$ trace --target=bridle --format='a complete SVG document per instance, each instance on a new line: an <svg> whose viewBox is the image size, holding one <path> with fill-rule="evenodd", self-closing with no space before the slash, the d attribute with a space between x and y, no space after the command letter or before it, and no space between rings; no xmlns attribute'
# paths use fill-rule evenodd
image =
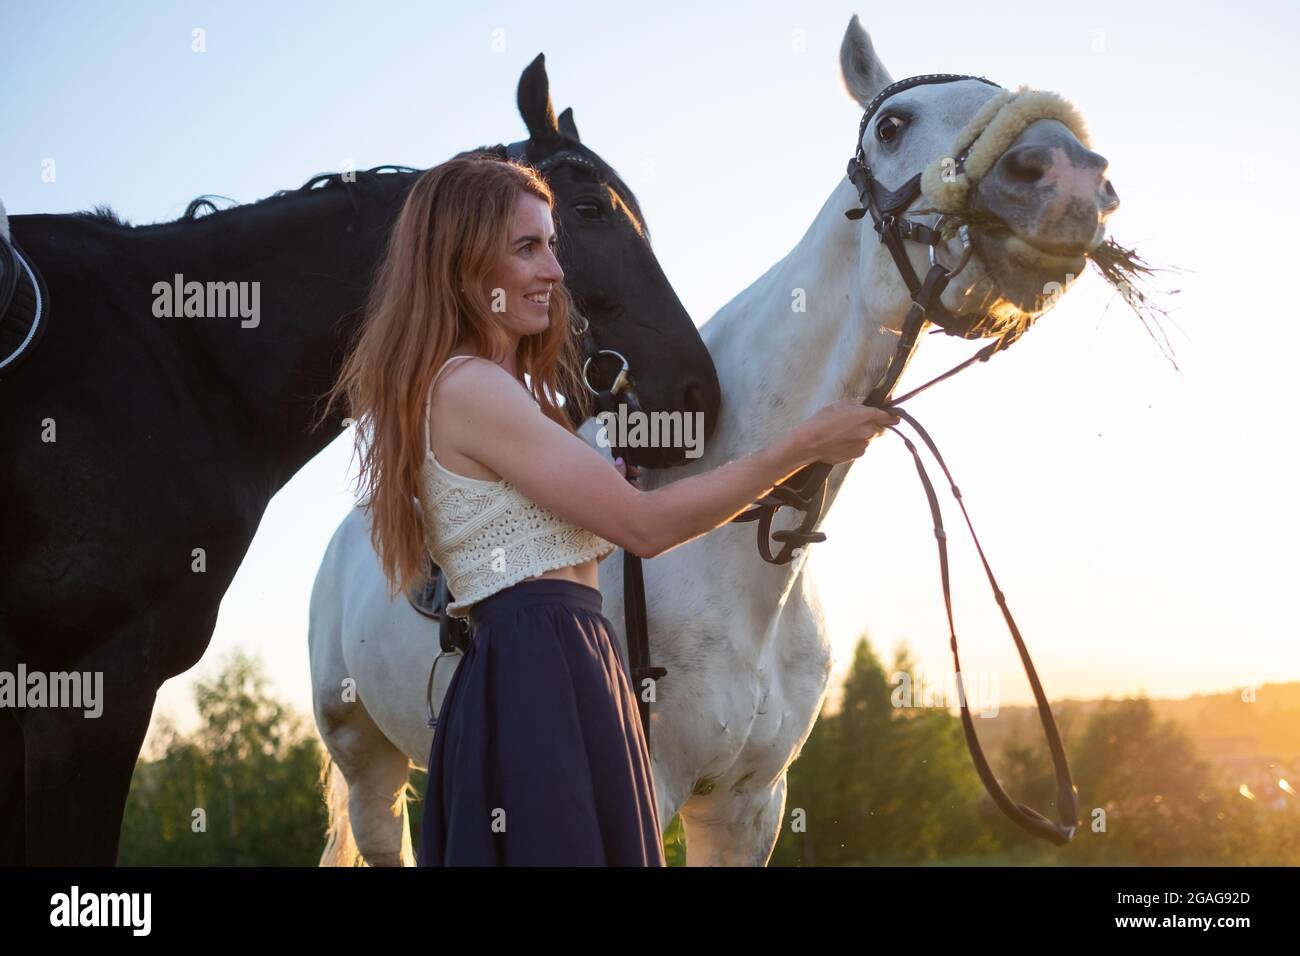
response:
<svg viewBox="0 0 1300 956"><path fill-rule="evenodd" d="M946 334L975 339L983 313L954 315L939 301L944 288L968 263L972 251L969 231L965 224L957 230L964 249L959 263L950 270L937 260L936 248L942 240L943 215L932 227L904 218L904 212L921 193L922 173L918 173L892 193L876 179L867 163L862 141L871 120L883 102L898 92L921 85L973 80L1002 88L983 77L952 74L925 74L904 79L884 87L866 107L859 128L855 153L848 163L847 176L858 192L861 208L846 211L846 217L855 221L870 213L875 228L910 291L912 303L903 324L899 345L863 405L885 409L906 420L918 433L940 465L965 518L996 599L1015 642L1033 693L1052 757L1057 783L1059 824L1010 799L998 783L978 742L963 686L951 600L946 541L938 499L913 442L891 425L912 455L929 502L939 551L940 569L965 738L981 782L1000 810L1025 831L1059 845L1067 844L1078 828L1077 796L1054 718L1029 654L977 538L959 490L933 441L917 420L898 406L918 393L1009 346L1020 333L1005 334L957 366L897 399L888 398L913 354L919 334L927 321L934 322ZM807 544L825 540L825 534L814 530L822 515L831 465L818 463L803 469L732 521L758 521L758 549L763 560L778 565L789 563ZM924 280L919 280L905 251L905 239L929 245L930 268ZM791 507L804 513L798 529L770 532L773 517L783 507ZM960 171L978 136L956 156L955 169ZM768 538L782 543L774 556Z"/></svg>
<svg viewBox="0 0 1300 956"><path fill-rule="evenodd" d="M639 716L648 745L650 732L649 703L640 692L646 680L656 681L666 675L667 669L651 665L642 562L640 557L623 549L624 619L627 642L629 676L637 701ZM615 412L621 402L631 412L639 412L641 408L629 364L625 356L612 349L599 349L584 317L578 334L582 336L582 352L586 357L581 373L583 382L594 398L597 410ZM533 163L534 167L544 173L565 163L589 170L600 181L600 169L587 158L572 150L561 150ZM610 384L603 388L593 384L591 377L593 363L607 358L612 359L620 366L610 377ZM527 161L527 140L505 146L505 157ZM617 456L623 449L611 445L611 455Z"/></svg>
<svg viewBox="0 0 1300 956"><path fill-rule="evenodd" d="M930 227L904 217L905 210L921 195L921 172L892 192L883 186L868 167L861 140L880 105L892 95L915 86L969 80L1000 86L982 77L953 74L925 74L904 79L884 87L868 105L860 123L855 151L846 173L858 192L861 208L847 211L845 217L856 221L868 214L910 291L912 304L903 323L899 346L863 404L889 410L912 424L940 465L961 508L994 593L1015 642L1032 689L1051 752L1057 782L1059 823L1012 799L1003 790L989 766L976 735L962 680L951 598L945 533L936 493L913 442L891 425L912 455L929 502L939 551L940 569L965 738L981 782L999 809L1025 831L1061 846L1077 832L1077 796L1054 718L1029 654L977 538L959 490L933 441L915 418L897 407L918 393L1011 345L1021 333L1008 332L957 366L896 399L888 398L911 358L924 323L933 321L945 334L978 339L983 313L952 314L939 300L947 285L967 264L973 251L967 226L957 229L964 250L957 265L950 269L938 261L935 248L942 242L943 215ZM758 521L758 551L767 563L788 564L807 544L825 540L825 534L814 530L821 518L831 466L819 462L802 469L732 521ZM644 734L649 742L649 703L640 693L646 679L659 680L667 669L650 665L647 616L641 558L624 550L624 608L630 672ZM598 350L586 339L583 381L603 405L611 407L620 391L626 403L639 408L627 360L612 350ZM623 363L609 390L599 391L589 382L588 369L597 354L612 354ZM929 245L930 270L919 280L905 251L905 240ZM771 532L772 517L785 506L804 513L798 529ZM565 151L534 164L539 170L570 161L594 169L585 157ZM526 159L526 141L503 147L507 156ZM958 171L977 140L977 136L955 158ZM449 615L441 614L444 653L448 652L447 634ZM447 601L445 581L439 578L442 607ZM774 556L770 540L782 543Z"/></svg>
<svg viewBox="0 0 1300 956"><path fill-rule="evenodd" d="M633 408L639 409L627 359L615 350L598 348L587 319L575 310L574 315L579 321L573 332L581 338L581 354L586 356L582 371L582 380L602 410L614 410L619 392L625 392L624 402ZM536 161L528 160L528 139L506 145L493 148L503 157L531 164L535 169L544 174L564 165L574 166L589 171L598 182L604 182L599 167L587 157L572 149L563 149ZM601 389L591 383L592 363L605 356L615 359L621 366L613 376L609 388Z"/></svg>
<svg viewBox="0 0 1300 956"><path fill-rule="evenodd" d="M983 313L954 315L939 300L948 283L967 265L972 252L969 228L961 225L958 232L964 249L960 261L951 271L937 260L936 247L941 244L944 215L932 227L904 218L903 212L921 195L921 173L917 173L896 190L890 191L876 179L866 161L862 141L871 120L883 102L892 95L915 86L971 79L1001 88L983 77L949 74L926 74L900 80L882 89L867 106L860 123L855 153L848 163L847 176L858 192L861 208L846 211L846 218L857 221L870 212L875 230L894 261L911 294L912 304L903 322L899 344L885 369L863 404L876 407L887 404L892 412L895 406L977 361L985 361L1015 340L1008 337L998 339L961 364L892 402L888 397L914 353L919 334L927 321L933 321L944 333L965 338L980 337L973 330L984 317ZM758 521L758 549L765 562L785 565L801 552L803 545L825 540L825 534L812 530L821 518L831 465L817 464L802 469L733 521ZM905 239L929 245L930 268L924 280L918 279L904 245ZM773 517L784 506L804 512L800 528L770 532ZM774 555L770 541L781 542L781 549ZM956 159L957 169L965 158L964 153Z"/></svg>
<svg viewBox="0 0 1300 956"><path fill-rule="evenodd" d="M648 745L650 733L649 704L640 691L646 680L655 682L667 674L666 668L652 666L650 658L647 613L645 597L642 558L623 549L623 580L625 632L627 641L629 677L636 697L639 716ZM598 348L585 317L578 333L582 336L582 352L586 356L581 375L583 383L594 398L596 409L615 412L621 402L631 412L640 412L641 408L629 364L625 356L615 350ZM600 179L599 169L585 157L570 150L563 150L534 163L534 167L543 172L565 163L588 169ZM607 358L613 359L619 367L610 377L610 384L603 388L592 383L591 375L593 363ZM505 148L507 157L526 159L525 143L515 143ZM624 449L611 445L610 454L617 457Z"/></svg>

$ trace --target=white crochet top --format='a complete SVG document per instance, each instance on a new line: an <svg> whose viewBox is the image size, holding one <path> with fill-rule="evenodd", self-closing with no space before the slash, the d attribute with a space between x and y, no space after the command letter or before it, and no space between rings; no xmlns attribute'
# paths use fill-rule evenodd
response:
<svg viewBox="0 0 1300 956"><path fill-rule="evenodd" d="M425 437L426 457L423 466L423 494L421 501L425 518L425 542L431 556L445 574L449 590L455 598L447 607L449 615L468 618L470 605L516 583L549 570L577 564L609 554L617 547L603 538L560 517L532 501L505 480L493 481L472 478L449 471L435 458L429 442L428 423L433 387L450 361L473 356L452 356L435 375L425 406Z"/></svg>

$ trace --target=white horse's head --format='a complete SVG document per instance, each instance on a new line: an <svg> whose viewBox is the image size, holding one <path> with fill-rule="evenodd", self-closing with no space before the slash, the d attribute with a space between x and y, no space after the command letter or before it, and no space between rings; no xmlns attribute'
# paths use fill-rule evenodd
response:
<svg viewBox="0 0 1300 956"><path fill-rule="evenodd" d="M1106 175L1108 160L1090 149L1083 121L1069 104L1053 94L1025 90L1005 91L973 79L951 82L916 86L891 94L879 104L861 139L865 161L880 184L893 191L921 172L923 193L908 208L906 218L932 226L940 214L918 215L916 209L962 210L975 213L982 223L971 231L973 257L947 288L940 301L953 313L982 312L990 317L976 328L987 336L1030 325L1083 270L1087 256L1105 239L1105 222L1120 202ZM841 48L841 67L847 90L864 108L893 81L855 15L848 26ZM869 218L863 220L859 260L864 284L896 294L905 311L908 292L890 255L883 248ZM923 279L930 266L925 245L910 241L904 244L917 276ZM960 243L953 238L939 247L939 261L953 266L960 258ZM952 158L973 143L962 172Z"/></svg>

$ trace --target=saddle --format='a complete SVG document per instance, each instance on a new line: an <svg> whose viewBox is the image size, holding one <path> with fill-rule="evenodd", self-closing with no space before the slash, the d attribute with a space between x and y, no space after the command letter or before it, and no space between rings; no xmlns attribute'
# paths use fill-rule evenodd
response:
<svg viewBox="0 0 1300 956"><path fill-rule="evenodd" d="M45 327L49 303L48 291L42 276L37 268L12 240L8 217L0 203L0 377L10 371L25 357L33 351Z"/></svg>

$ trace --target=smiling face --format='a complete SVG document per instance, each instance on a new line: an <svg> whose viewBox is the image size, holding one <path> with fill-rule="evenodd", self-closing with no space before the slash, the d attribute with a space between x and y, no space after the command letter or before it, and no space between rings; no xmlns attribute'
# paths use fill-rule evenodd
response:
<svg viewBox="0 0 1300 956"><path fill-rule="evenodd" d="M564 274L556 257L557 239L549 206L544 200L530 193L519 193L503 254L484 281L483 294L495 316L512 336L518 338L543 332L549 327L549 297L553 288L564 279Z"/></svg>

